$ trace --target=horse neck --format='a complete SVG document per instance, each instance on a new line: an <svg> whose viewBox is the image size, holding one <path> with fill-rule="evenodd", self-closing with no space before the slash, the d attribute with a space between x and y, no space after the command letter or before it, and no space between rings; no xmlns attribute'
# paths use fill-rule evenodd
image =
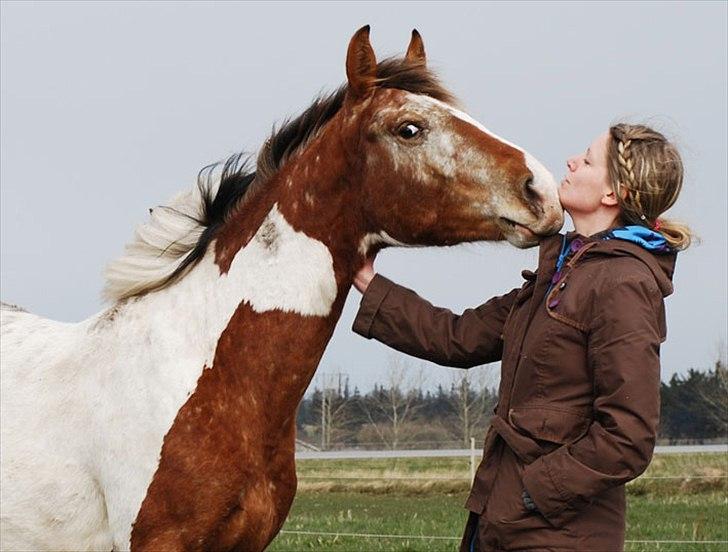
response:
<svg viewBox="0 0 728 552"><path fill-rule="evenodd" d="M362 259L359 245L364 234L356 190L348 170L341 138L332 130L326 134L326 127L302 152L291 159L270 180L251 192L256 194L245 201L221 230L214 245L215 259L222 278L245 279L246 275L253 275L255 288L247 295L248 304L241 307L225 329L225 343L244 343L250 341L251 325L260 324L266 334L254 336L267 342L254 355L265 356L269 344L271 357L269 365L285 366L287 389L281 389L282 379L277 380L276 396L289 396L289 403L297 403L310 381L338 320L351 285L354 271ZM271 378L257 377L250 386L266 386ZM240 353L218 347L217 354L230 357Z"/></svg>

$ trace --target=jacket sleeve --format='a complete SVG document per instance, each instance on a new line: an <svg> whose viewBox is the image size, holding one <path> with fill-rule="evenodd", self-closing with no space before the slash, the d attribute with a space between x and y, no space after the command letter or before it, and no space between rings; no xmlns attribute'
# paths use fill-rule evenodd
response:
<svg viewBox="0 0 728 552"><path fill-rule="evenodd" d="M399 351L442 365L466 368L500 360L502 355L502 338L503 328L518 290L516 289L505 295L493 298L479 307L465 310L461 315L456 315L447 309L435 307L412 291L396 284L381 275L375 275L363 297L352 330L367 338L373 338Z"/></svg>
<svg viewBox="0 0 728 552"><path fill-rule="evenodd" d="M659 417L660 362L659 351L663 330L661 320L663 298L654 280L645 278L624 280L600 295L588 343L589 362L594 372L594 403L593 421L583 437L541 457L524 468L523 484L539 510L549 522L558 527L562 526L578 514L579 510L598 494L612 487L624 484L644 472L652 458Z"/></svg>

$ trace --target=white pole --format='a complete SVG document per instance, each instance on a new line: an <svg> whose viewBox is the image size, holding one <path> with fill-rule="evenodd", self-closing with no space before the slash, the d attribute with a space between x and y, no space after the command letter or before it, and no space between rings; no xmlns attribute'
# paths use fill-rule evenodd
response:
<svg viewBox="0 0 728 552"><path fill-rule="evenodd" d="M325 380L322 387L321 408L321 450L326 450L326 393Z"/></svg>
<svg viewBox="0 0 728 552"><path fill-rule="evenodd" d="M471 447L470 454L470 475L471 483L474 479L475 473L475 438L471 436L470 443Z"/></svg>

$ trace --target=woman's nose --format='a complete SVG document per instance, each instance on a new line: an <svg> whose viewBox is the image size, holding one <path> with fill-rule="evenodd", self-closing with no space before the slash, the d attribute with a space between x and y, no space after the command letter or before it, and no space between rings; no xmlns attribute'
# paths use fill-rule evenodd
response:
<svg viewBox="0 0 728 552"><path fill-rule="evenodd" d="M569 158L566 163L569 170L573 172L575 169L576 165L573 159L574 158Z"/></svg>

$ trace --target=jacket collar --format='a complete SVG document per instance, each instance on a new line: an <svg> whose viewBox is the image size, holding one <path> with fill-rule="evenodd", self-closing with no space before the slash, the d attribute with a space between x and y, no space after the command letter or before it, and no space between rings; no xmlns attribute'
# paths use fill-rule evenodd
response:
<svg viewBox="0 0 728 552"><path fill-rule="evenodd" d="M575 232L569 232L565 234L556 234L545 238L540 242L539 259L539 271L549 278L553 275L564 238L569 242L578 238L586 243L593 242L598 242L585 253L581 260L600 256L613 257L632 256L644 263L651 271L664 297L670 295L673 291L672 279L674 274L677 252L671 251L664 253L654 253L633 242L620 239L604 239L613 229L609 229L591 236L583 236Z"/></svg>

